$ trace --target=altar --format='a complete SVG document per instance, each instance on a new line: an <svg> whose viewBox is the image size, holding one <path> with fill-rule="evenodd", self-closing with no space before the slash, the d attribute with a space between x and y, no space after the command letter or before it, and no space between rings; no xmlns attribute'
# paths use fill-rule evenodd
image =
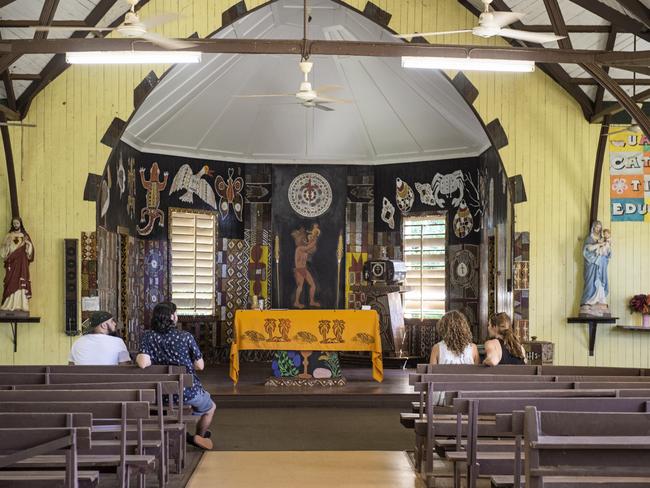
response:
<svg viewBox="0 0 650 488"><path fill-rule="evenodd" d="M233 340L230 351L230 377L237 384L239 376L239 354L240 350L350 351L371 351L373 379L379 382L383 381L383 370L381 340L378 313L373 310L312 310L237 310L235 316Z"/></svg>

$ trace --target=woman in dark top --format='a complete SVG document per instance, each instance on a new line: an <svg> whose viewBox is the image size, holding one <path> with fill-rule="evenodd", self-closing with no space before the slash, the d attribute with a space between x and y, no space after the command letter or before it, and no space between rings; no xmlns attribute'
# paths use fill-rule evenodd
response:
<svg viewBox="0 0 650 488"><path fill-rule="evenodd" d="M490 317L488 324L488 332L490 339L485 342L486 359L482 363L487 366L496 366L502 364L525 364L525 350L516 337L512 328L512 322L509 316L505 313L499 313Z"/></svg>

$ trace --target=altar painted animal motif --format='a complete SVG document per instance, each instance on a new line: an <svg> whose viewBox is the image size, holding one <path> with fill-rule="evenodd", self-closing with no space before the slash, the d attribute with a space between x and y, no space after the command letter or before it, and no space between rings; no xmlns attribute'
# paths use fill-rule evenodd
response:
<svg viewBox="0 0 650 488"><path fill-rule="evenodd" d="M237 220L242 221L243 203L243 198L241 194L244 187L244 179L240 176L233 179L234 168L228 168L228 179L226 180L219 174L215 180L215 189L220 198L219 203L219 210L223 220L227 217L231 204Z"/></svg>
<svg viewBox="0 0 650 488"><path fill-rule="evenodd" d="M150 168L150 180L145 180L145 167L139 169L141 182L146 191L146 206L142 208L140 220L143 224L146 220L146 225L143 227L137 226L137 234L145 236L150 234L153 230L156 221L157 219L160 227L164 227L164 212L159 208L160 202L160 193L166 188L168 179L168 172L164 172L162 181L159 180L160 172L158 165L155 161Z"/></svg>
<svg viewBox="0 0 650 488"><path fill-rule="evenodd" d="M198 173L194 174L189 164L183 164L174 177L169 193L170 195L176 191L187 190L179 199L184 202L191 204L193 203L193 197L195 194L202 200L216 210L216 198L214 192L208 182L202 178L205 175L212 176L214 172L205 164Z"/></svg>

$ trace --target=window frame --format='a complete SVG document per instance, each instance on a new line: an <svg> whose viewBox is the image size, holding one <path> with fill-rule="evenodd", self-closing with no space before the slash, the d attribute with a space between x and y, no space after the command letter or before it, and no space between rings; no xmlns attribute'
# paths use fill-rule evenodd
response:
<svg viewBox="0 0 650 488"><path fill-rule="evenodd" d="M177 207L168 207L168 239L169 245L168 254L169 258L168 265L169 296L174 300L173 289L173 243L172 239L173 231L173 213L180 213L197 215L209 215L213 218L212 267L212 291L210 299L211 303L211 310L209 314L198 314L196 304L196 273L194 284L194 309L189 313L177 305L178 316L188 318L196 317L201 318L216 317L216 255L218 240L218 212L209 210L198 209ZM196 270L196 257L195 259L194 270Z"/></svg>
<svg viewBox="0 0 650 488"><path fill-rule="evenodd" d="M402 249L404 263L408 267L407 258L406 239L405 228L409 219L424 219L428 218L432 219L437 217L441 218L444 224L443 261L443 287L444 297L440 300L430 300L433 301L439 301L443 303L443 307L440 316L426 316L422 304L427 301L422 298L424 294L422 290L423 285L422 280L422 257L420 257L420 305L419 316L414 316L412 309L407 308L408 296L408 290L404 297L404 314L405 320L427 321L432 320L437 320L448 310L448 269L447 256L449 231L448 220L448 213L443 209L438 211L425 211L403 215L401 221L401 227ZM408 278L405 278L404 286L409 287ZM422 248L419 255L422 256Z"/></svg>

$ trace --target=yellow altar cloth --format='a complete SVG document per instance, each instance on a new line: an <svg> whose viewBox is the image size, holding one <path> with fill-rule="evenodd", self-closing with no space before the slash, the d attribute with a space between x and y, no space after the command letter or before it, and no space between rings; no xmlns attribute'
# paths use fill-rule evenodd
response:
<svg viewBox="0 0 650 488"><path fill-rule="evenodd" d="M235 315L234 332L234 340L231 345L230 358L230 377L237 384L239 376L239 350L245 350L354 351L372 351L373 378L380 383L383 379L383 368L379 318L377 312L373 310L311 310L237 310Z"/></svg>

